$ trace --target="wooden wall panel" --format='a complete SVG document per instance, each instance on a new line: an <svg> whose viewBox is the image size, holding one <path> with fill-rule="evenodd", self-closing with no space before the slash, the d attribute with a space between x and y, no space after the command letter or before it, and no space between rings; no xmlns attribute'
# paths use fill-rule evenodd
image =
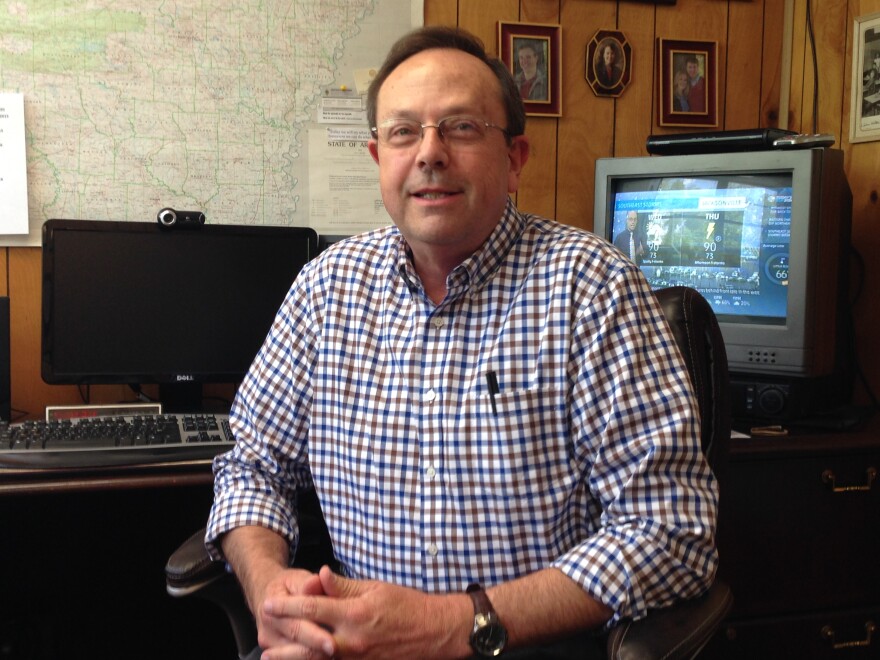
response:
<svg viewBox="0 0 880 660"><path fill-rule="evenodd" d="M647 155L646 140L655 130L657 107L657 89L656 33L653 8L634 3L620 3L617 29L624 33L633 50L632 81L616 104L614 120L614 142L608 156L638 156Z"/></svg>
<svg viewBox="0 0 880 660"><path fill-rule="evenodd" d="M560 22L560 9L558 0L522 0L520 4L520 12L519 21L528 23L551 24L556 24Z"/></svg>
<svg viewBox="0 0 880 660"><path fill-rule="evenodd" d="M614 121L615 107L620 101L605 97L596 97L585 80L587 45L598 29L616 29L615 3L566 2L561 13L563 62L563 118L558 121L559 149L556 217L560 222L592 230L592 206L594 182L594 163L597 158L611 155L615 138Z"/></svg>
<svg viewBox="0 0 880 660"><path fill-rule="evenodd" d="M487 51L497 54L497 21L518 22L520 14L518 0L480 0L480 2L459 2L459 26L473 33L484 41Z"/></svg>
<svg viewBox="0 0 880 660"><path fill-rule="evenodd" d="M810 50L808 32L805 27L806 23L806 4L794 1L793 16L794 33L792 39L790 93L788 114L789 118L788 127L793 130L801 130L805 132L812 132L810 119L813 114L810 110L813 87L813 77L810 72L811 68L807 60L810 56ZM809 116L805 117L805 112L810 112Z"/></svg>
<svg viewBox="0 0 880 660"><path fill-rule="evenodd" d="M427 25L443 25L456 26L458 23L458 4L457 0L429 0L424 3L424 23Z"/></svg>
<svg viewBox="0 0 880 660"><path fill-rule="evenodd" d="M730 3L727 40L727 61L725 81L725 97L730 101L726 104L724 128L730 130L761 126L762 88L760 82L763 63L762 52L764 30L782 30L780 25L764 27L762 22L764 2Z"/></svg>
<svg viewBox="0 0 880 660"><path fill-rule="evenodd" d="M763 43L762 41L760 82L761 90L761 106L758 127L780 127L780 96L782 80L783 60L783 40L784 2L777 0L765 0L763 8L762 25ZM729 90L739 90L728 85Z"/></svg>

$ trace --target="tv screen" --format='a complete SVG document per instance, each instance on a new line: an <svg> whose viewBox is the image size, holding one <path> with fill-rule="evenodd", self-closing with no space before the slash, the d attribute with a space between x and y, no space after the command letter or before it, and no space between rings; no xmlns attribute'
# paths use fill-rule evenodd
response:
<svg viewBox="0 0 880 660"><path fill-rule="evenodd" d="M632 225L633 245L638 247L631 256L654 288L682 285L698 289L710 302L719 319L727 322L785 325L787 316L792 210L792 186L790 173L677 175L622 180L613 191L613 218L611 232L615 245L627 239ZM628 253L628 243L621 247Z"/></svg>
<svg viewBox="0 0 880 660"><path fill-rule="evenodd" d="M237 382L242 378L260 346L285 295L302 266L317 253L317 234L310 228L210 225L189 229L165 229L154 223L76 220L48 220L43 229L42 377L46 382L82 384L111 383L178 385L178 392L212 382ZM166 396L173 396L173 387L166 387Z"/></svg>

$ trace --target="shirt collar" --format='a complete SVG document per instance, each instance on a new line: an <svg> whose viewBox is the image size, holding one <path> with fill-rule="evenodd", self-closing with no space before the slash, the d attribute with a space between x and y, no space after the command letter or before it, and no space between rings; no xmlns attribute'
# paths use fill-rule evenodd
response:
<svg viewBox="0 0 880 660"><path fill-rule="evenodd" d="M503 214L489 237L481 247L452 271L447 279L447 299L457 298L467 291L476 292L489 282L512 247L522 234L527 223L527 218L517 210L512 201L508 197ZM413 265L411 250L399 230L395 230L391 236L389 264L397 275L402 277L411 290L422 290L422 285Z"/></svg>

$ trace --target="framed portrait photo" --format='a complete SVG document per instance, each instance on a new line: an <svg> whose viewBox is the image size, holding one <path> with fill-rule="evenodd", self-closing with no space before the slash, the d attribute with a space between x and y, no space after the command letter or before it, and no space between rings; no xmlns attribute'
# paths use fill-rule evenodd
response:
<svg viewBox="0 0 880 660"><path fill-rule="evenodd" d="M587 46L586 57L585 78L596 96L615 97L620 96L626 88L630 81L632 72L632 47L623 33L618 31L598 30Z"/></svg>
<svg viewBox="0 0 880 660"><path fill-rule="evenodd" d="M880 13L855 18L854 25L850 119L850 142L862 142L880 140Z"/></svg>
<svg viewBox="0 0 880 660"><path fill-rule="evenodd" d="M718 75L717 70L717 42L674 40L660 38L658 42L658 122L660 126L681 127L714 127L718 125L717 106Z"/></svg>
<svg viewBox="0 0 880 660"><path fill-rule="evenodd" d="M512 73L522 96L527 115L561 117L561 56L560 33L560 25L498 22L498 50L500 58Z"/></svg>

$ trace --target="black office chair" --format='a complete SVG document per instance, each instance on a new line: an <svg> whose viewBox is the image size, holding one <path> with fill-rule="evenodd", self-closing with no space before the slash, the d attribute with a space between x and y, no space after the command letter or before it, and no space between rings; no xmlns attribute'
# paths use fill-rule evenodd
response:
<svg viewBox="0 0 880 660"><path fill-rule="evenodd" d="M706 300L695 290L685 287L672 287L655 292L685 360L696 394L702 419L702 449L722 485L730 436L729 387L726 352L715 316ZM717 580L702 596L653 611L638 621L623 621L609 632L607 643L607 656L613 660L679 659L695 657L709 640L732 606L732 596L728 586ZM254 621L234 578L225 571L223 563L211 560L203 546L204 530L200 530L186 541L171 557L166 566L166 582L168 593L177 597L197 595L217 604L224 610L232 626L240 658L247 658L257 644ZM324 563L333 563L331 544L316 495L311 492L302 494L300 504L301 543L294 564L316 571Z"/></svg>

